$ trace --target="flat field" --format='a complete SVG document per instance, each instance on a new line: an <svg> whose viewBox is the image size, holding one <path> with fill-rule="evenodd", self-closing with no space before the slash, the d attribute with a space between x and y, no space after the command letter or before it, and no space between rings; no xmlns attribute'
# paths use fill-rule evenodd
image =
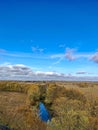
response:
<svg viewBox="0 0 98 130"><path fill-rule="evenodd" d="M6 81L1 81L0 84L0 125L5 125L16 130L75 130L98 130L98 83L96 82L65 82L61 81L47 82L26 82ZM44 104L51 115L52 119L48 124L40 120L39 115L38 117L39 105L40 102L44 103Z"/></svg>

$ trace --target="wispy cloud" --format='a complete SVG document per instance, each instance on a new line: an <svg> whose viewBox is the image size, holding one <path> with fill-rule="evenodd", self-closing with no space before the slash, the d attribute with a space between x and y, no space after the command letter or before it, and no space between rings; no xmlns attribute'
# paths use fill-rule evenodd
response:
<svg viewBox="0 0 98 130"><path fill-rule="evenodd" d="M67 59L70 61L72 61L76 59L76 57L73 53L75 52L75 49L66 48L65 57Z"/></svg>
<svg viewBox="0 0 98 130"><path fill-rule="evenodd" d="M84 53L79 53L77 49L73 48L66 48L65 57L67 59L70 61L73 61L80 58L84 58L89 59L92 54L93 53L86 53L82 52Z"/></svg>
<svg viewBox="0 0 98 130"><path fill-rule="evenodd" d="M53 63L55 65L60 63L64 58L65 57L61 57L59 60Z"/></svg>
<svg viewBox="0 0 98 130"><path fill-rule="evenodd" d="M37 53L42 52L46 49L42 48L38 47L39 46L35 47L33 45L32 50L34 52L39 52Z"/></svg>
<svg viewBox="0 0 98 130"><path fill-rule="evenodd" d="M65 44L61 44L60 43L59 48L65 48L67 46Z"/></svg>
<svg viewBox="0 0 98 130"><path fill-rule="evenodd" d="M0 53L6 53L7 51L8 50L2 49L0 49Z"/></svg>
<svg viewBox="0 0 98 130"><path fill-rule="evenodd" d="M90 75L88 76L98 75L98 73L91 72L83 71L79 71L75 73L78 75Z"/></svg>
<svg viewBox="0 0 98 130"><path fill-rule="evenodd" d="M76 58L77 57L73 54L75 50L75 49L66 48L65 53L60 54L56 54L52 55L51 56L52 59L58 58L63 59L67 59L71 61L71 60L75 60Z"/></svg>
<svg viewBox="0 0 98 130"><path fill-rule="evenodd" d="M22 58L29 59L27 58L32 59L41 60L45 59L43 60L48 60L48 61L53 63L50 64L55 64L53 65L61 63L63 60L73 61L79 59L84 58L84 59L89 61L93 61L93 62L98 64L98 50L97 52L89 53L79 53L78 50L77 50L73 48L66 48L64 53L52 54L47 54L44 52L43 51L45 50L37 47L36 49L36 47L32 47L33 52L36 52L34 53L30 52L32 53L24 52L26 53L22 52L10 52L6 50L2 49L0 49L0 58L3 59L4 57L8 58L6 57L15 58L20 58L20 59ZM54 63L53 61L54 59ZM41 53L42 52L44 53Z"/></svg>
<svg viewBox="0 0 98 130"><path fill-rule="evenodd" d="M50 56L43 53L39 54L40 53L36 53L32 54L34 53L22 52L11 52L6 50L0 49L1 51L0 50L0 54L3 58L3 56L6 57L4 56L9 57L21 58L25 58L38 59L49 59ZM40 51L41 53L41 50Z"/></svg>
<svg viewBox="0 0 98 130"><path fill-rule="evenodd" d="M57 61L52 64L56 65L54 64L58 64L65 58L65 54L54 54L49 57L52 59L57 59Z"/></svg>
<svg viewBox="0 0 98 130"><path fill-rule="evenodd" d="M80 53L76 50L78 49L70 48L66 48L65 51L65 53L55 54L51 55L52 60L53 59L57 59L58 60L54 63L52 64L57 64L61 62L62 60L66 59L70 61L73 61L77 59L85 58L85 60L92 61L96 63L98 63L98 52L92 53Z"/></svg>
<svg viewBox="0 0 98 130"><path fill-rule="evenodd" d="M62 60L67 59L70 61L72 61L76 59L76 57L73 53L75 52L75 49L66 48L65 51L66 52L61 54L57 54L51 55L52 60L53 59L59 59L57 61L52 64L59 64Z"/></svg>
<svg viewBox="0 0 98 130"><path fill-rule="evenodd" d="M98 52L96 52L96 53L90 56L90 60L96 63L98 63Z"/></svg>
<svg viewBox="0 0 98 130"><path fill-rule="evenodd" d="M78 74L80 75L83 74L89 74L85 71L79 71L75 73Z"/></svg>

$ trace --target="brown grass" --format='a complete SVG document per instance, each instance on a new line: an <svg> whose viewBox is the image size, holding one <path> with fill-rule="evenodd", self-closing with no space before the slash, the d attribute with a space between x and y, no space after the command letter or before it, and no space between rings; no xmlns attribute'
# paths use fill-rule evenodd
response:
<svg viewBox="0 0 98 130"><path fill-rule="evenodd" d="M8 124L12 121L13 117L13 112L15 115L16 111L16 108L22 105L26 105L25 104L26 95L22 93L12 92L0 92L0 120L5 123Z"/></svg>
<svg viewBox="0 0 98 130"><path fill-rule="evenodd" d="M97 122L98 124L98 83L83 82L37 82L33 83L23 82L0 82L0 123L4 124L8 124L11 128L15 128L15 130L46 130L47 128L46 124L40 121L37 114L38 110L37 108L40 101L44 102L47 106L48 110L55 111L60 109L60 112L62 112L62 108L64 108L64 105L68 107L68 112L71 107L74 111L72 112L76 112L76 108L79 108L80 112L83 110L89 114L90 115L85 118L88 118L90 123L89 124L92 129L90 130L94 130L94 127L98 127ZM59 103L59 108L58 106L55 110L54 107L58 105L55 103ZM64 119L66 117L66 113L65 112L65 116ZM84 115L83 119L86 116ZM62 118L62 116L59 117Z"/></svg>

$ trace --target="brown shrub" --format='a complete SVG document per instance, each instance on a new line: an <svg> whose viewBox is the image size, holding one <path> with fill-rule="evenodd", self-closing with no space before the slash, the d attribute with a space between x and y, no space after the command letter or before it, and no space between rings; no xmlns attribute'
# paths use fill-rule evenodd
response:
<svg viewBox="0 0 98 130"><path fill-rule="evenodd" d="M98 117L90 117L89 120L89 130L98 130Z"/></svg>
<svg viewBox="0 0 98 130"><path fill-rule="evenodd" d="M68 99L72 99L79 100L85 103L86 101L86 97L85 96L80 90L71 88L72 89L65 89L65 94Z"/></svg>

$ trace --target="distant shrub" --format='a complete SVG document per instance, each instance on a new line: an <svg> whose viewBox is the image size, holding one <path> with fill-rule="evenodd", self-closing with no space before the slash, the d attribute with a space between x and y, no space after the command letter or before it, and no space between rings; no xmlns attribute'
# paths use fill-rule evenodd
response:
<svg viewBox="0 0 98 130"><path fill-rule="evenodd" d="M83 88L94 87L94 84L93 83L81 82L79 84L78 82L78 87Z"/></svg>
<svg viewBox="0 0 98 130"><path fill-rule="evenodd" d="M39 89L40 97L40 101L44 102L46 97L47 84L46 86L46 84L44 85L38 85Z"/></svg>
<svg viewBox="0 0 98 130"><path fill-rule="evenodd" d="M30 105L38 105L40 97L40 93L38 85L31 85L31 87L29 88L27 93L29 101L30 101Z"/></svg>
<svg viewBox="0 0 98 130"><path fill-rule="evenodd" d="M54 102L56 98L64 96L65 92L65 88L63 87L61 87L57 85L54 83L50 83L47 88L46 95L46 100L45 98L46 103L50 103L50 104Z"/></svg>
<svg viewBox="0 0 98 130"><path fill-rule="evenodd" d="M50 104L53 103L54 100L56 96L56 91L57 87L56 84L49 84L47 87L46 93L46 97L45 100L46 104Z"/></svg>
<svg viewBox="0 0 98 130"><path fill-rule="evenodd" d="M80 90L76 89L66 89L65 92L65 94L68 99L72 99L79 100L83 102L86 102L86 97L85 96Z"/></svg>
<svg viewBox="0 0 98 130"><path fill-rule="evenodd" d="M27 92L29 88L31 86L25 83L13 82L12 82L0 82L0 91L4 91L17 92L27 93Z"/></svg>

